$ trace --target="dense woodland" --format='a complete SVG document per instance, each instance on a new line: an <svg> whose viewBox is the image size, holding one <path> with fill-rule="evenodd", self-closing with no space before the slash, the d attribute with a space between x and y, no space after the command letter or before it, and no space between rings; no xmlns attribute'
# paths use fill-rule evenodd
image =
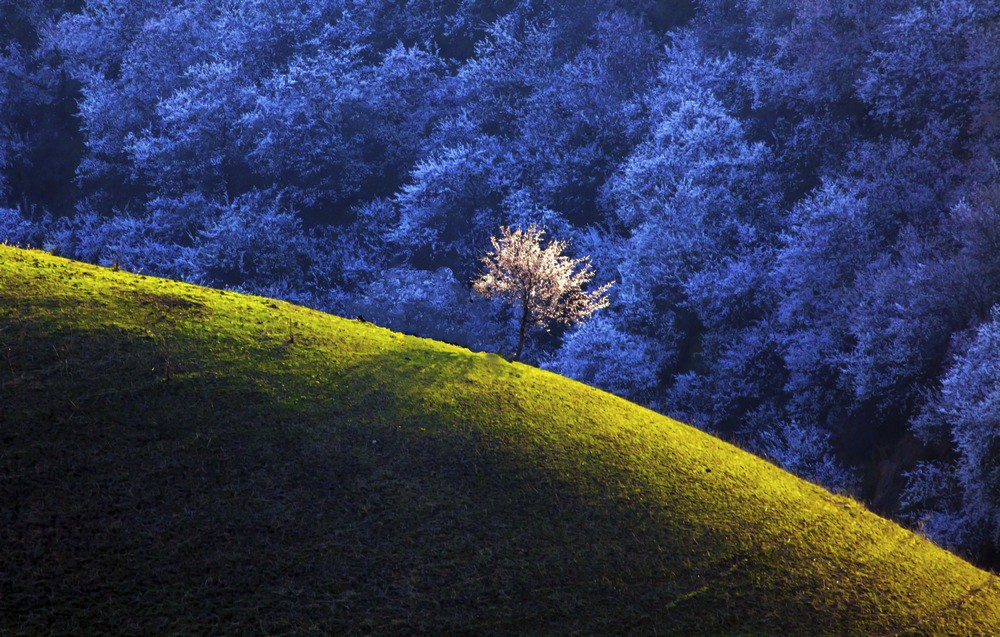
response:
<svg viewBox="0 0 1000 637"><path fill-rule="evenodd" d="M993 0L660 0L409 0L0 0L0 241L39 247L75 259L276 297L483 350L510 352L518 338L509 309L475 295L470 286L499 227L537 224L593 261L595 286L612 281L611 306L582 327L535 334L524 359L619 394L733 440L813 480L847 491L986 565L1000 563L1000 5Z"/></svg>

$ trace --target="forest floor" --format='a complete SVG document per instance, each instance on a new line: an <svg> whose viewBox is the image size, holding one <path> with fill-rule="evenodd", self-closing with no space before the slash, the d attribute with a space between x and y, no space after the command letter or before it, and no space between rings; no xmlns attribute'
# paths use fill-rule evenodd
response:
<svg viewBox="0 0 1000 637"><path fill-rule="evenodd" d="M832 494L716 438L608 394L535 368L279 302L75 263L40 252L0 248L0 634L77 633L219 634L580 633L799 635L1000 635L1000 580L842 496Z"/></svg>

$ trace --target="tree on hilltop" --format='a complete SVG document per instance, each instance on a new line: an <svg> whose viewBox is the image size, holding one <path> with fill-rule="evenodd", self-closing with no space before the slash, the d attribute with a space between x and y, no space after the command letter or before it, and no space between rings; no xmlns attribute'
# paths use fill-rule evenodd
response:
<svg viewBox="0 0 1000 637"><path fill-rule="evenodd" d="M587 257L573 259L563 254L568 244L555 239L542 248L543 229L531 224L526 230L501 227L501 237L490 237L494 249L482 259L487 271L473 282L473 289L483 296L500 299L516 310L520 309L518 346L512 360L519 360L529 327L534 325L547 329L554 323L572 325L583 321L610 303L606 294L612 284L608 283L590 292L582 288L593 278L594 272Z"/></svg>

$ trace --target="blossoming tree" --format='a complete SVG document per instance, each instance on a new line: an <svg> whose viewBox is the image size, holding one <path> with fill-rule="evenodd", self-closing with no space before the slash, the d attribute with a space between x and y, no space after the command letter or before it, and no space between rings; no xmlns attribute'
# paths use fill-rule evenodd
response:
<svg viewBox="0 0 1000 637"><path fill-rule="evenodd" d="M591 291L586 291L582 288L593 278L594 272L587 257L573 259L562 254L568 244L554 239L546 247L542 247L543 229L531 224L527 229L501 227L501 237L491 237L493 250L482 259L487 270L473 282L473 289L483 296L500 299L520 312L518 345L512 360L519 360L529 326L538 326L547 329L553 322L571 325L584 321L598 310L609 306L607 292L611 286L611 282Z"/></svg>

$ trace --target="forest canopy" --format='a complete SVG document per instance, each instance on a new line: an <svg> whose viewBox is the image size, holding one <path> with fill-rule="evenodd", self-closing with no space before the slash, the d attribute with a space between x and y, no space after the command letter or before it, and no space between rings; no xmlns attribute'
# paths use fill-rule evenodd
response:
<svg viewBox="0 0 1000 637"><path fill-rule="evenodd" d="M41 247L64 256L151 274L272 296L479 349L512 351L511 312L470 289L496 228L538 226L593 263L594 281L611 282L610 307L582 326L535 335L522 358L645 404L741 443L826 486L847 490L985 563L997 564L1000 528L1000 6L990 0L771 1L735 0L667 1L389 0L0 0L0 241Z"/></svg>

